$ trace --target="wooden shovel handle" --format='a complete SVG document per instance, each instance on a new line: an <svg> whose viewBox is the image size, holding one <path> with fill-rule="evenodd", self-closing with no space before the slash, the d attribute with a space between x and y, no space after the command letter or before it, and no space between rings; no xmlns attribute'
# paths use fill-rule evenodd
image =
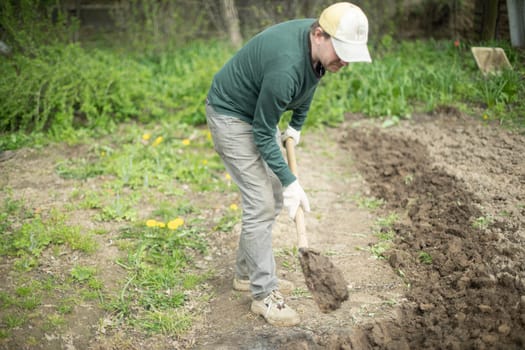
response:
<svg viewBox="0 0 525 350"><path fill-rule="evenodd" d="M295 216L296 232L297 230L298 247L299 249L304 248L308 248L308 242L306 234L305 222L303 209L300 205ZM295 153L295 143L292 137L285 140L286 151L287 155L288 165L293 174L298 177L297 165Z"/></svg>

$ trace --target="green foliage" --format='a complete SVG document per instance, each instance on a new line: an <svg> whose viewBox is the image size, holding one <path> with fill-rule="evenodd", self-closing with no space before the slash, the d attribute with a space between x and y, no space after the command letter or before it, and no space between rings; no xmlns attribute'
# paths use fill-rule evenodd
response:
<svg viewBox="0 0 525 350"><path fill-rule="evenodd" d="M20 270L30 270L38 264L38 258L44 249L51 245L68 245L71 249L91 253L96 249L96 243L92 236L88 234L80 232L80 227L66 225L64 216L54 210L49 218L42 218L39 214L27 220L20 220L20 218L11 218L10 224L6 226L4 238L0 246L0 255L9 255L18 257L16 264Z"/></svg>
<svg viewBox="0 0 525 350"><path fill-rule="evenodd" d="M207 274L199 275L188 273L186 270L190 261L190 248L203 253L206 249L206 244L196 228L185 225L170 226L155 222L150 226L135 226L124 229L122 233L122 239L134 242L128 249L128 255L126 261L119 261L119 265L128 270L128 280L121 292L119 298L111 301L107 306L112 310L128 320L131 324L152 332L159 332L167 334L173 331L177 334L188 327L191 323L191 318L180 310L186 300L185 291L191 289L209 277ZM139 312L131 314L129 310L138 308Z"/></svg>
<svg viewBox="0 0 525 350"><path fill-rule="evenodd" d="M432 264L433 258L432 260L432 256L428 253L423 251L421 251L418 256L419 261L424 264L428 264L426 265Z"/></svg>
<svg viewBox="0 0 525 350"><path fill-rule="evenodd" d="M384 200L380 198L362 196L361 194L357 194L353 196L353 199L357 204L359 208L374 209L380 208L384 204Z"/></svg>
<svg viewBox="0 0 525 350"><path fill-rule="evenodd" d="M395 233L391 227L399 220L397 213L390 213L387 217L383 218L378 218L376 223L379 227L378 231L374 233L378 240L376 243L371 245L369 249L372 255L378 259L382 259L386 258L386 253L391 248L392 242L395 237Z"/></svg>
<svg viewBox="0 0 525 350"><path fill-rule="evenodd" d="M23 201L15 199L14 200L9 192L4 199L4 203L0 212L0 232L7 233L11 226L15 224L19 220L30 218L33 216L33 213L25 208ZM4 255L8 250L5 239L4 242L0 244L0 255Z"/></svg>
<svg viewBox="0 0 525 350"><path fill-rule="evenodd" d="M493 224L494 220L491 216L483 216L476 218L472 223L472 227L473 227L480 230L484 230L488 228L489 226Z"/></svg>
<svg viewBox="0 0 525 350"><path fill-rule="evenodd" d="M32 57L17 55L13 58L13 62L2 60L0 66L5 74L0 87L0 105L4 116L0 125L0 131L6 132L21 131L30 131L34 132L45 131L59 139L67 138L74 128L83 127L95 129L111 129L117 123L131 117L137 117L146 106L143 102L148 94L153 94L144 89L150 77L149 72L136 63L113 54L96 50L87 53L78 45L56 45L43 48L40 56ZM126 72L132 71L133 75Z"/></svg>
<svg viewBox="0 0 525 350"><path fill-rule="evenodd" d="M0 83L0 104L4 117L0 123L0 130L10 135L0 141L1 148L15 148L27 142L34 142L16 131L30 131L42 139L41 131L56 140L76 140L80 134L78 129L100 133L112 130L119 122L133 118L144 122L159 121L197 125L205 123L204 101L213 76L233 53L226 43L196 41L186 46L164 52L125 56L109 49L84 49L77 45L58 45L42 47L39 56L14 55L12 59L0 61L0 65L5 77ZM373 58L372 64L353 63L336 74L328 74L322 80L312 104L307 126L336 125L343 120L345 112L363 113L371 117L406 118L416 112L429 112L444 104L479 114L479 106L483 108L481 117L499 120L503 123L522 122L524 107L520 98L525 92L523 83L523 64L519 62L519 55L508 53L516 69L484 78L476 67L470 51L462 46L456 47L452 42L438 41L393 42L385 39L386 44L371 49Z"/></svg>
<svg viewBox="0 0 525 350"><path fill-rule="evenodd" d="M84 283L92 279L97 271L92 267L76 266L72 268L71 272L71 276L75 281L80 283Z"/></svg>
<svg viewBox="0 0 525 350"><path fill-rule="evenodd" d="M387 217L377 219L377 224L382 228L391 228L399 219L399 218L398 214L393 212L394 213L390 213Z"/></svg>
<svg viewBox="0 0 525 350"><path fill-rule="evenodd" d="M67 18L62 12L58 1L54 0L5 0L0 3L0 27L3 35L2 39L7 41L9 45L13 47L13 51L19 51L32 56L39 55L41 48L46 45L67 42L68 37L70 37L74 30L78 28L78 22L73 18Z"/></svg>
<svg viewBox="0 0 525 350"><path fill-rule="evenodd" d="M137 202L140 191L132 195L127 195L121 190L125 188L146 190L163 186L168 183L168 179L174 179L183 184L188 184L200 191L206 191L220 188L226 186L221 177L224 170L219 158L213 151L210 134L205 130L196 130L185 124L166 122L161 129L153 124L154 132L147 132L138 126L128 130L123 140L108 140L119 145L105 144L95 144L84 157L64 160L58 163L56 167L57 173L64 178L83 179L104 174L114 176L115 180L111 185L111 190L115 193L110 203L104 203L103 199L93 193L86 195L84 206L95 208L104 206L103 220L111 220L117 218L129 220L137 215L131 210L131 206Z"/></svg>
<svg viewBox="0 0 525 350"><path fill-rule="evenodd" d="M385 39L386 44L375 50L371 48L373 62L369 64L352 64L335 74L328 74L321 82L311 108L310 116L307 122L310 127L322 124L334 125L342 121L344 112L362 113L372 117L384 117L407 118L416 112L430 112L443 105L453 106L479 116L489 115L491 119L496 119L511 124L525 126L524 114L525 106L519 99L525 94L525 85L519 82L524 78L523 64L513 52L511 48L507 48L514 65L515 69L504 72L500 75L485 77L480 73L469 50L461 46L455 47L452 42L440 41L405 41L395 45L389 40ZM485 108L484 113L479 115L479 105Z"/></svg>
<svg viewBox="0 0 525 350"><path fill-rule="evenodd" d="M187 1L183 4L169 0L146 1L142 0L129 0L120 2L118 7L111 14L118 29L115 34L118 40L116 44L120 46L125 45L124 49L142 53L146 56L162 54L197 38L202 34L202 29L208 26L208 7L197 1Z"/></svg>
<svg viewBox="0 0 525 350"><path fill-rule="evenodd" d="M3 317L2 322L6 327L8 329L12 329L24 325L27 321L26 317L14 314L8 314Z"/></svg>
<svg viewBox="0 0 525 350"><path fill-rule="evenodd" d="M101 221L119 221L124 220L129 221L133 220L137 218L137 213L133 206L135 205L138 199L138 194L134 193L127 195L123 195L119 192L116 192L112 197L107 205L102 207L100 214L95 217Z"/></svg>
<svg viewBox="0 0 525 350"><path fill-rule="evenodd" d="M217 224L214 228L214 230L222 232L231 232L233 228L241 219L241 211L235 206L234 208L230 207L219 220Z"/></svg>

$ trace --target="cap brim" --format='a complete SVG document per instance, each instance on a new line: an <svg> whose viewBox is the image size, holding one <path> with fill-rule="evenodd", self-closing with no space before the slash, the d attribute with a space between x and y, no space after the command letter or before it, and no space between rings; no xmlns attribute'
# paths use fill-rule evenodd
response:
<svg viewBox="0 0 525 350"><path fill-rule="evenodd" d="M334 48L336 53L340 59L346 62L371 62L372 60L366 43L350 43L344 42L333 37L331 37Z"/></svg>

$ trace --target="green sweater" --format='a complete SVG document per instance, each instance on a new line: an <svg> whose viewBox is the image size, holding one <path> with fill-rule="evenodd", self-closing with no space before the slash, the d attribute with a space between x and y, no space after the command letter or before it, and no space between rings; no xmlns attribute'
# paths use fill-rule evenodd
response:
<svg viewBox="0 0 525 350"><path fill-rule="evenodd" d="M218 113L237 117L253 125L254 141L263 158L285 187L296 179L287 165L275 137L277 126L283 113L289 110L293 111L290 126L300 131L305 120L316 88L320 78L313 69L311 61L309 31L314 19L300 19L286 22L272 26L255 36L227 62L224 66L214 77L208 97L209 102Z"/></svg>

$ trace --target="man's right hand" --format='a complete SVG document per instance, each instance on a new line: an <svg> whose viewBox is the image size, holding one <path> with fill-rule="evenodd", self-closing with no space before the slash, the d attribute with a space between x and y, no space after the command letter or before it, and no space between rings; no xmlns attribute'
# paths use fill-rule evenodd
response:
<svg viewBox="0 0 525 350"><path fill-rule="evenodd" d="M292 138L296 147L299 144L301 132L288 125L284 132L282 133L281 138L282 145L285 146L286 141L288 138Z"/></svg>
<svg viewBox="0 0 525 350"><path fill-rule="evenodd" d="M299 206L301 206L305 212L310 212L310 207L309 202L305 192L297 180L296 180L289 185L285 187L283 192L284 206L288 211L290 219L294 220Z"/></svg>

